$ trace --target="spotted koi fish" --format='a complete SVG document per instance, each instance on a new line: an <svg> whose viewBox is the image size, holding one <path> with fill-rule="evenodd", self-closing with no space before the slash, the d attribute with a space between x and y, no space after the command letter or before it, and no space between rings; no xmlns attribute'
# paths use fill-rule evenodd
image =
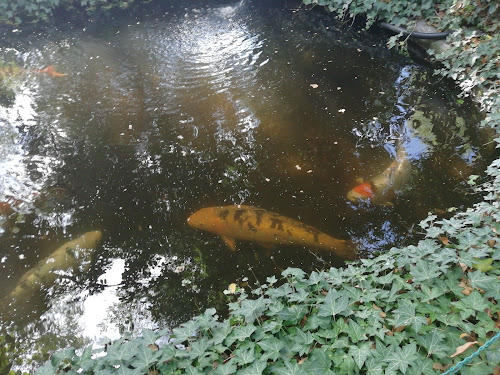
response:
<svg viewBox="0 0 500 375"><path fill-rule="evenodd" d="M281 244L301 246L330 251L343 259L352 260L358 257L353 243L349 241L336 239L324 233L317 229L290 218L256 207L240 205L232 206L210 207L203 208L191 215L187 220L189 225L194 228L204 230L218 235L232 251L236 251L236 240L243 240L256 242L265 247L271 247L276 244Z"/></svg>
<svg viewBox="0 0 500 375"><path fill-rule="evenodd" d="M352 202L357 202L365 200L369 200L376 204L390 206L394 205L391 201L396 195L397 191L401 190L408 182L411 172L411 163L407 156L405 148L401 145L396 154L396 159L380 174L367 181L362 181L347 193L347 198Z"/></svg>

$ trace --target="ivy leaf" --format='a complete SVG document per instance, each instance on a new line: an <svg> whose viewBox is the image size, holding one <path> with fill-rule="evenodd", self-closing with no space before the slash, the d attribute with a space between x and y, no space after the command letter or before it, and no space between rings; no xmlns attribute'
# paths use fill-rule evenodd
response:
<svg viewBox="0 0 500 375"><path fill-rule="evenodd" d="M349 349L348 356L349 354L353 358L359 369L361 369L367 358L371 357L371 343L364 343L358 346L350 346Z"/></svg>
<svg viewBox="0 0 500 375"><path fill-rule="evenodd" d="M75 349L73 348L68 348L55 353L51 358L51 363L56 369L64 360L69 359L73 359L75 355Z"/></svg>
<svg viewBox="0 0 500 375"><path fill-rule="evenodd" d="M256 318L262 314L266 307L266 304L263 297L258 298L260 299L254 300L244 300L240 308L232 313L236 315L241 315L245 317L245 321L248 323L254 322Z"/></svg>
<svg viewBox="0 0 500 375"><path fill-rule="evenodd" d="M456 306L462 310L467 312L471 310L478 311L484 311L484 309L488 307L488 305L483 296L475 289L470 295L456 302L452 302L452 305ZM466 318L473 314L469 312L467 316L461 315Z"/></svg>
<svg viewBox="0 0 500 375"><path fill-rule="evenodd" d="M213 336L212 340L215 345L222 343L226 338L232 331L232 326L231 326L229 321L225 321L224 323L221 323L218 327L213 330Z"/></svg>
<svg viewBox="0 0 500 375"><path fill-rule="evenodd" d="M36 370L35 375L53 375L57 373L57 369L51 365L50 361L46 361L45 364Z"/></svg>
<svg viewBox="0 0 500 375"><path fill-rule="evenodd" d="M197 369L197 368L190 365L187 365L185 369L185 373L188 375L202 375L204 374ZM170 373L168 372L162 371L162 373Z"/></svg>
<svg viewBox="0 0 500 375"><path fill-rule="evenodd" d="M382 363L378 360L372 357L368 359L366 368L367 367L368 368L367 373L367 375L381 375L384 373L382 367Z"/></svg>
<svg viewBox="0 0 500 375"><path fill-rule="evenodd" d="M206 350L210 347L210 345L207 339L207 338L204 337L196 341L191 344L191 351L189 351L189 357L190 359L194 359L205 355Z"/></svg>
<svg viewBox="0 0 500 375"><path fill-rule="evenodd" d="M297 278L297 280L303 280L305 277L306 273L302 270L298 268L289 267L281 273L283 277L288 277L288 276Z"/></svg>
<svg viewBox="0 0 500 375"><path fill-rule="evenodd" d="M267 363L262 361L256 361L251 365L246 368L243 369L238 371L238 375L262 375L264 370L267 368Z"/></svg>
<svg viewBox="0 0 500 375"><path fill-rule="evenodd" d="M362 327L352 319L349 319L348 327L349 326L348 334L354 344L361 340L366 339L366 336L364 332Z"/></svg>
<svg viewBox="0 0 500 375"><path fill-rule="evenodd" d="M154 344L156 340L161 337L164 333L163 331L156 331L156 332L149 329L144 329L141 333L141 337L143 338L143 342L147 345Z"/></svg>
<svg viewBox="0 0 500 375"><path fill-rule="evenodd" d="M280 352L282 348L283 350L284 345L283 341L280 340L274 337L258 342L257 344L264 352L261 358L263 360L272 359L270 360L276 361L280 356Z"/></svg>
<svg viewBox="0 0 500 375"><path fill-rule="evenodd" d="M324 273L323 272L319 273L315 271L313 271L307 281L308 286L309 285L315 285L319 284L322 279L322 278L324 275Z"/></svg>
<svg viewBox="0 0 500 375"><path fill-rule="evenodd" d="M328 293L324 300L322 305L318 308L318 316L322 317L323 316L335 316L339 314L348 310L349 300L347 296L343 295L338 298L339 292L332 289Z"/></svg>
<svg viewBox="0 0 500 375"><path fill-rule="evenodd" d="M273 371L272 373L284 375L309 375L304 371L303 366L299 365L295 362L285 361L284 363L284 367L278 367L280 366L273 367Z"/></svg>
<svg viewBox="0 0 500 375"><path fill-rule="evenodd" d="M294 305L290 307L285 308L280 312L276 315L279 317L289 324L295 324L300 321L307 312L308 311L307 306L299 304L300 305Z"/></svg>
<svg viewBox="0 0 500 375"><path fill-rule="evenodd" d="M409 300L402 300L398 305L398 309L394 310L395 317L394 320L395 320L394 325L398 327L401 326L411 326L417 334L422 326L427 324L427 320L425 317L416 315L415 307L413 305Z"/></svg>
<svg viewBox="0 0 500 375"><path fill-rule="evenodd" d="M193 338L196 334L197 330L197 326L195 322L191 320L189 322L182 324L179 328L175 328L173 331L173 336L175 337L174 342L175 343L181 343L189 339Z"/></svg>
<svg viewBox="0 0 500 375"><path fill-rule="evenodd" d="M266 295L270 297L271 298L276 299L285 296L294 292L293 288L287 283L288 284L284 284L279 287L274 289L270 289L266 291Z"/></svg>
<svg viewBox="0 0 500 375"><path fill-rule="evenodd" d="M432 355L435 355L439 357L445 355L447 351L447 347L444 343L445 334L442 332L435 329L423 336L417 336L417 341L420 345L426 349L428 353L428 357Z"/></svg>
<svg viewBox="0 0 500 375"><path fill-rule="evenodd" d="M119 340L113 343L109 348L108 346L107 354L106 358L112 363L119 364L125 361L131 360L134 356L139 346L137 342L123 342L123 340Z"/></svg>
<svg viewBox="0 0 500 375"><path fill-rule="evenodd" d="M289 297L288 296L290 302L297 302L302 303L304 302L308 299L309 295L309 291L306 289L299 289L296 293L290 294Z"/></svg>
<svg viewBox="0 0 500 375"><path fill-rule="evenodd" d="M468 276L469 280L469 284L474 288L488 289L491 285L496 284L498 284L496 278L485 274L484 271L478 269L478 270L473 272L469 272Z"/></svg>
<svg viewBox="0 0 500 375"><path fill-rule="evenodd" d="M237 366L233 363L230 361L231 362L224 363L218 366L214 372L212 373L215 375L230 375L235 373L237 369Z"/></svg>
<svg viewBox="0 0 500 375"><path fill-rule="evenodd" d="M153 350L145 345L141 345L137 350L134 360L132 361L132 365L137 369L143 371L144 374L148 369L157 362L158 358L162 355L161 351L157 350L157 351Z"/></svg>
<svg viewBox="0 0 500 375"><path fill-rule="evenodd" d="M332 363L330 358L320 349L313 349L310 356L305 364L306 369L309 373L314 374L326 374L332 371L330 370Z"/></svg>
<svg viewBox="0 0 500 375"><path fill-rule="evenodd" d="M243 325L245 326L240 326L235 328L232 334L230 335L237 340L242 341L243 341L251 336L252 334L256 329L256 327L252 325Z"/></svg>
<svg viewBox="0 0 500 375"><path fill-rule="evenodd" d="M492 283L487 287L483 288L486 292L485 297L488 298L492 298L498 301L499 299L500 301L500 283L496 282L493 283Z"/></svg>
<svg viewBox="0 0 500 375"><path fill-rule="evenodd" d="M474 363L474 364L464 367L461 371L461 375L488 375L492 374L492 368L486 364L484 363Z"/></svg>
<svg viewBox="0 0 500 375"><path fill-rule="evenodd" d="M430 280L439 277L442 273L439 266L434 263L429 262L421 260L416 262L416 267L411 267L410 272L413 277L413 281L416 282Z"/></svg>
<svg viewBox="0 0 500 375"><path fill-rule="evenodd" d="M415 361L417 357L416 345L413 341L413 343L406 345L402 348L398 346L393 346L392 351L387 357L386 361L389 362L388 369L389 371L398 369L404 374L405 374L410 364Z"/></svg>
<svg viewBox="0 0 500 375"><path fill-rule="evenodd" d="M138 368L134 368L132 369L125 365L121 365L113 374L124 375L140 375L144 373L144 372L142 369Z"/></svg>
<svg viewBox="0 0 500 375"><path fill-rule="evenodd" d="M238 350L234 351L235 356L237 361L240 365L245 365L254 362L255 358L255 344L253 343L249 343L248 347L238 349Z"/></svg>
<svg viewBox="0 0 500 375"><path fill-rule="evenodd" d="M410 370L410 374L413 375L435 375L436 373L433 367L434 363L431 359L427 358L419 358L419 359L411 364Z"/></svg>

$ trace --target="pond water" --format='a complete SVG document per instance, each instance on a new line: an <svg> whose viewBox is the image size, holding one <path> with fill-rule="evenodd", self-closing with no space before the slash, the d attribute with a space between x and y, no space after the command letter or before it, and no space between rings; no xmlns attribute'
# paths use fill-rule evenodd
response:
<svg viewBox="0 0 500 375"><path fill-rule="evenodd" d="M266 1L215 2L183 2L183 7L173 7L164 2L140 13L79 27L67 25L36 32L14 31L4 35L0 51L2 90L0 94L0 288L3 333L19 359L14 368L30 369L56 348L95 342L101 344L126 332L140 332L142 327L173 327L212 306L222 310L229 298L221 293L230 283L255 284L292 266L309 271L344 264L336 255L297 246L279 246L271 252L253 242L238 242L238 251L232 253L216 235L189 227L186 220L191 213L208 206L244 204L259 207L293 218L335 237L354 241L362 257L418 241L418 224L430 211L440 214L472 204L475 198L466 182L471 174L480 174L491 156L487 136L478 130L479 115L471 104L456 99L457 92L427 69L384 48L387 35L341 24L322 12L298 8L298 2ZM8 299L23 274L66 242L95 229L103 233L101 244L75 272L65 272L24 301ZM370 180L393 187L381 200L349 201L348 192ZM383 178L394 160L405 171L384 182ZM41 70L53 64L60 75Z"/></svg>

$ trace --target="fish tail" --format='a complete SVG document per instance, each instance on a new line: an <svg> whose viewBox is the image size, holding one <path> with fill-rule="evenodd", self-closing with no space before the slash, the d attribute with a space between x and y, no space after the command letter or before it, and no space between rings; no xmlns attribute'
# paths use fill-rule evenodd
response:
<svg viewBox="0 0 500 375"><path fill-rule="evenodd" d="M355 244L351 241L347 240L342 240L344 241L339 241L332 250L336 255L345 260L355 260L359 259L359 258Z"/></svg>

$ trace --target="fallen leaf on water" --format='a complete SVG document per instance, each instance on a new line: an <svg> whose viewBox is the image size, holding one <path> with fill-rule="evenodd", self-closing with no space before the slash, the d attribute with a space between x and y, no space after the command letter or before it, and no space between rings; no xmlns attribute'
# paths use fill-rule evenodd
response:
<svg viewBox="0 0 500 375"><path fill-rule="evenodd" d="M449 357L452 358L464 352L469 348L477 343L477 341L472 341L474 342L468 342L456 348L456 352Z"/></svg>
<svg viewBox="0 0 500 375"><path fill-rule="evenodd" d="M228 291L232 294L234 294L236 291L236 287L238 286L234 283L231 283L228 287Z"/></svg>
<svg viewBox="0 0 500 375"><path fill-rule="evenodd" d="M310 88L311 87L315 89L319 87L319 85L317 84L310 84Z"/></svg>

